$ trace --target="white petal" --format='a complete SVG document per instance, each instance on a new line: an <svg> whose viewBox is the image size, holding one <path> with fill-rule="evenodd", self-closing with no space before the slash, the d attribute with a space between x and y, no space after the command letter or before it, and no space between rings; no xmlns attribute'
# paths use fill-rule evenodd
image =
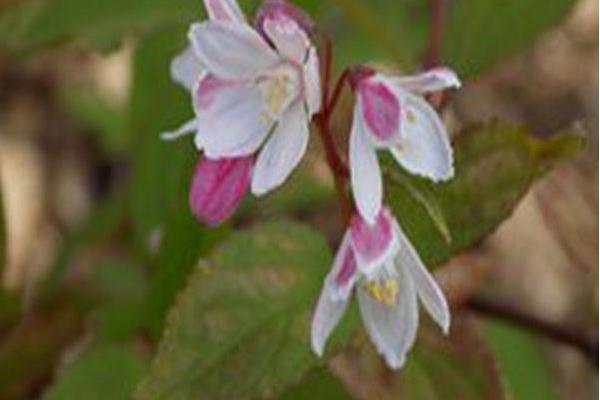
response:
<svg viewBox="0 0 600 400"><path fill-rule="evenodd" d="M322 290L314 313L311 325L311 346L313 350L317 355L322 356L324 351L325 344L332 331L336 327L344 313L348 303L348 299L333 299L325 285Z"/></svg>
<svg viewBox="0 0 600 400"><path fill-rule="evenodd" d="M198 133L196 140L197 145L204 148L209 158L237 157L251 154L257 150L268 134L273 124L272 120L264 117L262 95L259 87L251 83L239 83L222 86L217 92L206 107L197 107L198 127Z"/></svg>
<svg viewBox="0 0 600 400"><path fill-rule="evenodd" d="M396 222L397 235L400 243L400 249L397 257L397 261L400 268L406 269L415 286L417 292L423 304L429 313L442 329L445 334L448 333L450 325L450 313L448 305L444 295L442 291L429 272L424 265L418 254L400 227Z"/></svg>
<svg viewBox="0 0 600 400"><path fill-rule="evenodd" d="M320 70L318 54L316 48L311 47L309 51L307 60L304 67L305 96L310 118L321 109L321 93Z"/></svg>
<svg viewBox="0 0 600 400"><path fill-rule="evenodd" d="M174 131L163 132L160 136L162 140L169 141L174 140L178 138L189 134L196 133L198 127L196 117L186 122Z"/></svg>
<svg viewBox="0 0 600 400"><path fill-rule="evenodd" d="M252 183L252 193L258 196L262 195L279 186L284 182L301 160L307 148L309 137L308 119L302 103L298 102L286 111L264 147L261 151L256 163Z"/></svg>
<svg viewBox="0 0 600 400"><path fill-rule="evenodd" d="M310 46L310 42L306 33L298 24L297 22L281 13L265 18L263 27L266 34L272 41L279 53L298 64L303 64Z"/></svg>
<svg viewBox="0 0 600 400"><path fill-rule="evenodd" d="M368 334L380 354L384 356L388 365L395 370L401 368L405 361L408 352L414 343L418 325L418 308L416 295L412 280L407 278L406 274L399 271L400 276L398 277L399 291L398 297L395 305L391 307L377 301L360 285L357 290L361 314Z"/></svg>
<svg viewBox="0 0 600 400"><path fill-rule="evenodd" d="M185 50L176 56L171 63L171 75L174 81L180 84L190 91L191 91L194 86L202 74L203 69L202 65L196 56L191 46L188 46Z"/></svg>
<svg viewBox="0 0 600 400"><path fill-rule="evenodd" d="M225 20L241 22L245 22L245 18L236 0L204 0L204 3L207 10L208 15L211 20Z"/></svg>
<svg viewBox="0 0 600 400"><path fill-rule="evenodd" d="M326 277L313 317L311 328L311 345L315 353L320 356L322 355L326 341L335 327L339 322L347 306L348 300L357 278L356 269L356 264L352 254L352 249L350 243L350 234L346 232L337 253L331 270Z"/></svg>
<svg viewBox="0 0 600 400"><path fill-rule="evenodd" d="M412 91L421 94L433 92L451 88L458 88L462 85L457 75L452 69L445 67L436 67L421 74L394 78L389 78L389 81L393 84L401 86L405 90Z"/></svg>
<svg viewBox="0 0 600 400"><path fill-rule="evenodd" d="M454 176L453 155L446 129L436 111L422 98L413 94L406 92L402 95L403 100L402 105L403 110L402 125L402 138L400 142L391 146L390 149L396 160L410 172L437 181L444 181L450 179Z"/></svg>
<svg viewBox="0 0 600 400"><path fill-rule="evenodd" d="M208 70L220 78L231 79L242 79L254 77L261 72L273 66L279 62L279 57L256 31L246 24L242 24L223 21L207 21L205 22L192 24L188 35L198 57Z"/></svg>
<svg viewBox="0 0 600 400"><path fill-rule="evenodd" d="M368 137L369 133L367 132L361 111L360 101L357 101L354 112L353 123L350 141L349 156L352 188L354 197L358 210L363 218L368 222L373 224L382 207L383 194L381 173L375 147Z"/></svg>

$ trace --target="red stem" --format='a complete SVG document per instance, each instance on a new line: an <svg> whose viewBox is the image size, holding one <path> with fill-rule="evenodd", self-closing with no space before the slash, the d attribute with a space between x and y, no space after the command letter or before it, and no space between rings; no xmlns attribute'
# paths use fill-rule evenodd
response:
<svg viewBox="0 0 600 400"><path fill-rule="evenodd" d="M352 202L348 195L347 185L347 181L349 177L349 169L344 158L340 155L331 131L330 122L333 110L338 100L342 90L344 82L348 79L348 72L346 69L342 74L335 85L333 96L330 97L332 63L333 56L332 43L328 36L323 32L320 33L323 40L325 48L324 53L324 65L322 87L322 109L320 113L315 116L315 121L318 128L325 152L327 162L333 174L340 207L341 216L345 223L349 221L352 211Z"/></svg>
<svg viewBox="0 0 600 400"><path fill-rule="evenodd" d="M437 66L441 63L441 50L442 42L443 26L445 15L445 0L429 0L430 10L429 46L425 60L425 68L431 68ZM444 92L440 92L429 95L427 98L434 108L440 111L444 102Z"/></svg>
<svg viewBox="0 0 600 400"><path fill-rule="evenodd" d="M429 46L425 62L425 66L428 68L434 67L440 64L441 60L441 47L445 9L444 0L429 0L430 8L430 21L429 42Z"/></svg>
<svg viewBox="0 0 600 400"><path fill-rule="evenodd" d="M332 114L335 107L336 106L342 91L344 85L348 80L350 76L350 69L345 69L342 73L337 82L334 90L333 94L326 104L326 109L325 113L329 115Z"/></svg>

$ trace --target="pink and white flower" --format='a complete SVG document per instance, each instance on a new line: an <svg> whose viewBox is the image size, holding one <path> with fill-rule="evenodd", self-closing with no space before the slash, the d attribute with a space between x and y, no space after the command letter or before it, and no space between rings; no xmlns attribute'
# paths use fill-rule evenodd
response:
<svg viewBox="0 0 600 400"><path fill-rule="evenodd" d="M354 216L340 246L331 270L325 279L324 285L313 316L311 331L311 343L314 351L319 357L323 354L326 341L341 318L347 306L351 293L356 289L361 315L370 339L391 368L400 369L405 361L408 352L414 343L418 326L418 298L445 334L449 332L450 314L444 294L428 271L396 220L392 216L388 210L382 209L376 216L373 224L369 224L358 213Z"/></svg>
<svg viewBox="0 0 600 400"><path fill-rule="evenodd" d="M188 34L190 46L174 59L171 67L173 79L191 92L195 117L175 131L162 134L163 139L173 139L189 133L194 133L196 147L204 152L204 157L215 162L229 163L229 158L250 158L253 162L250 184L252 193L260 196L281 185L300 162L308 146L310 119L321 109L321 95L318 56L306 30L307 18L296 8L282 1L266 1L259 11L256 29L248 24L235 0L204 0L210 20L192 24ZM231 174L242 180L247 163L232 163L240 171ZM221 168L200 168L201 171L221 171ZM239 203L238 199L229 199L224 204ZM192 208L199 210L205 206L198 202ZM210 199L210 193L196 198ZM231 195L241 196L239 192L231 191ZM227 215L221 209L216 214Z"/></svg>
<svg viewBox="0 0 600 400"><path fill-rule="evenodd" d="M363 218L372 223L381 210L383 197L382 178L376 152L379 149L386 149L390 151L397 162L412 173L426 177L434 181L444 181L452 178L454 174L452 150L446 130L439 116L421 95L453 87L460 87L460 82L456 74L448 68L438 67L416 76L390 76L365 69L359 70L354 74L353 81L356 97L350 143L349 157L353 192L357 207Z"/></svg>

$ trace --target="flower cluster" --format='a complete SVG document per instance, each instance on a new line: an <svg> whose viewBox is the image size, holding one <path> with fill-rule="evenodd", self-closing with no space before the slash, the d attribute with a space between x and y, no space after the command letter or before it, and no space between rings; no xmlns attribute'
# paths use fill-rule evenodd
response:
<svg viewBox="0 0 600 400"><path fill-rule="evenodd" d="M313 23L304 12L282 0L266 0L259 9L252 25L247 20L235 0L204 0L209 20L192 24L188 32L189 46L172 61L172 77L191 93L194 118L176 130L162 135L165 141L193 133L195 146L202 152L192 180L189 199L191 208L198 219L209 225L218 225L230 217L249 188L254 195L260 196L282 185L302 159L307 147L311 120L318 117L327 122L338 96L327 97L329 82L321 81L319 57L311 39L315 31ZM460 81L451 69L439 67L414 76L385 74L360 65L341 77L347 77L356 98L349 147L349 174L356 211L352 216L331 270L327 276L312 320L311 339L314 352L322 355L327 339L343 315L352 291L356 290L361 313L369 336L390 367L401 368L415 339L418 325L418 298L446 334L450 328L450 314L444 295L426 268L397 221L383 203L383 184L377 153L379 149L389 150L397 162L409 172L437 181L449 180L454 175L452 150L442 120L422 95L460 86Z"/></svg>

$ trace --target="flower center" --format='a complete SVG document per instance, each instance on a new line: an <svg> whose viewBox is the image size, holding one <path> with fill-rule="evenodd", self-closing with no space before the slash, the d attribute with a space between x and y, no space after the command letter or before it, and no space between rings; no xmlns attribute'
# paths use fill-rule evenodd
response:
<svg viewBox="0 0 600 400"><path fill-rule="evenodd" d="M264 107L260 117L267 122L271 122L279 119L281 115L293 101L297 99L300 92L300 78L298 70L292 64L284 63L279 65L269 72L270 73L259 81L259 85L263 97Z"/></svg>
<svg viewBox="0 0 600 400"><path fill-rule="evenodd" d="M394 260L389 260L383 264L375 277L365 280L363 285L368 294L376 301L386 306L391 308L395 306L397 302L399 294L399 277L394 264Z"/></svg>
<svg viewBox="0 0 600 400"><path fill-rule="evenodd" d="M399 292L399 285L397 279L393 278L389 278L381 280L373 280L365 282L364 286L370 296L378 302L386 306L391 308L395 305L398 298Z"/></svg>

